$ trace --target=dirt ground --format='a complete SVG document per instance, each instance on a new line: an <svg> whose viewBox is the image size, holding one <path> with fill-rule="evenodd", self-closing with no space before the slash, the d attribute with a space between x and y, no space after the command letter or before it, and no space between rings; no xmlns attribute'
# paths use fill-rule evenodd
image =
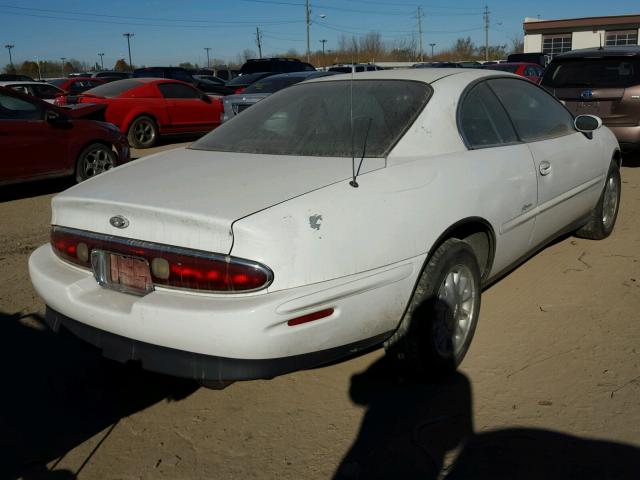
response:
<svg viewBox="0 0 640 480"><path fill-rule="evenodd" d="M62 180L0 190L0 366L3 380L0 398L0 478L179 479L277 478L281 479L380 478L640 478L640 158L632 156L622 170L623 194L617 226L609 240L591 241L568 237L545 249L485 292L476 337L458 375L440 384L418 384L398 378L389 367L381 350L323 368L294 373L271 380L237 383L218 391L199 388L191 382L149 373L102 359L97 351L68 335L53 335L42 324L44 306L30 285L26 266L29 253L47 240L51 197L70 183Z"/></svg>

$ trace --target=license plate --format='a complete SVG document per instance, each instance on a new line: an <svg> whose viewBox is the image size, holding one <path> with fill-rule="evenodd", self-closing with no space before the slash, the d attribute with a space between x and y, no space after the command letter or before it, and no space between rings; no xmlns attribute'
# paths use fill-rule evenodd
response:
<svg viewBox="0 0 640 480"><path fill-rule="evenodd" d="M93 250L91 256L94 275L99 284L105 287L127 293L142 295L150 292L154 289L148 261L145 259L98 250Z"/></svg>

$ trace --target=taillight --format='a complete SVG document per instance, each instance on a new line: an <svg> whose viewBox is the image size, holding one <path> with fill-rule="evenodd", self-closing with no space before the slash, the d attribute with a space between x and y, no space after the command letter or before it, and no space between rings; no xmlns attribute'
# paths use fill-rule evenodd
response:
<svg viewBox="0 0 640 480"><path fill-rule="evenodd" d="M91 252L97 250L147 260L154 284L170 287L215 292L243 292L260 290L267 287L274 279L271 270L259 263L226 255L214 254L201 251L168 246L118 237L108 236L54 226L51 232L51 244L55 253L61 258L82 267L91 268Z"/></svg>
<svg viewBox="0 0 640 480"><path fill-rule="evenodd" d="M234 94L238 94L244 91L246 87L239 87L241 88L237 88L234 92Z"/></svg>

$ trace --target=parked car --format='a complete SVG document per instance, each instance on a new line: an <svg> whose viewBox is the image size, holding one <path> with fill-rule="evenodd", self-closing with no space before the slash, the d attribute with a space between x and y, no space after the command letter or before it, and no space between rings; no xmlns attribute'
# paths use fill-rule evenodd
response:
<svg viewBox="0 0 640 480"><path fill-rule="evenodd" d="M242 92L249 86L255 82L276 74L273 72L257 72L259 73L244 74L233 79L227 82L225 86L232 90L232 94L238 94Z"/></svg>
<svg viewBox="0 0 640 480"><path fill-rule="evenodd" d="M103 79L87 77L73 77L69 78L60 78L47 80L48 83L63 90L63 94L57 95L54 101L55 105L69 105L76 104L78 99L78 95L86 91L102 84L106 83Z"/></svg>
<svg viewBox="0 0 640 480"><path fill-rule="evenodd" d="M505 63L486 65L482 66L482 68L512 73L526 78L535 83L539 83L544 72L543 68L537 64L520 62L505 62Z"/></svg>
<svg viewBox="0 0 640 480"><path fill-rule="evenodd" d="M516 62L535 63L544 68L548 65L552 58L549 55L538 52L536 53L517 53L508 55L506 61L511 63Z"/></svg>
<svg viewBox="0 0 640 480"><path fill-rule="evenodd" d="M481 63L477 61L458 61L460 62L455 62L457 63L459 67L466 68L482 68L482 63Z"/></svg>
<svg viewBox="0 0 640 480"><path fill-rule="evenodd" d="M115 126L95 119L101 117L102 106L87 106L83 108L65 109L5 87L0 87L0 150L2 157L0 164L0 185L60 176L73 176L79 182L111 169L129 160L129 149L126 139Z"/></svg>
<svg viewBox="0 0 640 480"><path fill-rule="evenodd" d="M207 381L265 378L320 364L385 342L390 356L421 378L451 373L464 358L478 321L481 290L563 232L574 232L586 238L605 238L614 228L620 197L620 152L614 136L595 116L573 117L551 94L523 78L500 72L471 69L405 69L312 79L279 91L185 149L174 150L138 161L57 195L52 201L53 223L51 242L37 249L28 261L32 283L47 305L46 321L56 330L61 326L103 349L103 354L121 361L138 360L146 369Z"/></svg>
<svg viewBox="0 0 640 480"><path fill-rule="evenodd" d="M226 80L224 80L218 77L212 75L208 75L194 74L194 78L198 80L203 80L211 82L222 86L226 85Z"/></svg>
<svg viewBox="0 0 640 480"><path fill-rule="evenodd" d="M220 124L220 116L222 109L220 100L209 96L186 83L175 80L151 78L132 78L108 83L85 92L79 99L79 103L98 103L107 105L105 116L108 121L118 126L122 132L126 134L130 145L136 148L148 148L154 146L161 135L192 134L208 132Z"/></svg>
<svg viewBox="0 0 640 480"><path fill-rule="evenodd" d="M221 122L227 121L256 103L279 90L309 79L333 75L337 72L302 71L269 76L257 81L250 85L240 94L230 95L223 98L223 112Z"/></svg>
<svg viewBox="0 0 640 480"><path fill-rule="evenodd" d="M309 63L303 62L298 59L292 58L285 58L276 57L272 58L248 59L242 66L240 70L240 75L252 74L262 72L285 73L300 71L316 71L315 67Z"/></svg>
<svg viewBox="0 0 640 480"><path fill-rule="evenodd" d="M561 100L575 115L591 114L601 117L603 122L613 131L624 149L638 149L640 145L640 46L626 46L577 50L556 56L548 67L541 81L541 85Z"/></svg>
<svg viewBox="0 0 640 480"><path fill-rule="evenodd" d="M112 71L99 71L91 74L90 76L93 78L99 78L107 82L123 79L130 78L132 77L132 73L128 72Z"/></svg>
<svg viewBox="0 0 640 480"><path fill-rule="evenodd" d="M0 74L0 81L34 81L34 79L30 77L25 75L13 74Z"/></svg>
<svg viewBox="0 0 640 480"><path fill-rule="evenodd" d="M452 62L423 62L412 65L412 68L462 68L458 63Z"/></svg>
<svg viewBox="0 0 640 480"><path fill-rule="evenodd" d="M43 100L49 103L54 103L57 96L65 95L65 92L57 87L48 83L31 81L0 81L0 86L6 87L12 90L21 92Z"/></svg>
<svg viewBox="0 0 640 480"><path fill-rule="evenodd" d="M373 64L345 64L335 65L328 68L328 71L339 73L345 73L371 71L383 70L383 68Z"/></svg>
<svg viewBox="0 0 640 480"><path fill-rule="evenodd" d="M233 90L224 85L202 79L195 78L188 70L178 67L147 67L134 70L133 74L133 78L162 78L179 80L190 84L201 91L209 94L224 95L232 94Z"/></svg>

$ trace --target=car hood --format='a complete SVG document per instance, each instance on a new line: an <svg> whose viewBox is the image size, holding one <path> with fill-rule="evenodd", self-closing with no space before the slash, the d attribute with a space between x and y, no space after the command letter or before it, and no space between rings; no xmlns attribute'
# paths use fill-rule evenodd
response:
<svg viewBox="0 0 640 480"><path fill-rule="evenodd" d="M233 243L232 225L234 221L306 193L340 181L347 181L351 174L351 158L282 156L217 152L186 149L176 149L129 163L73 187L55 197L52 202L52 224L112 235L220 253L230 253ZM365 159L361 174L385 167L385 158ZM109 220L114 215L122 215L130 222L125 230L112 227Z"/></svg>

